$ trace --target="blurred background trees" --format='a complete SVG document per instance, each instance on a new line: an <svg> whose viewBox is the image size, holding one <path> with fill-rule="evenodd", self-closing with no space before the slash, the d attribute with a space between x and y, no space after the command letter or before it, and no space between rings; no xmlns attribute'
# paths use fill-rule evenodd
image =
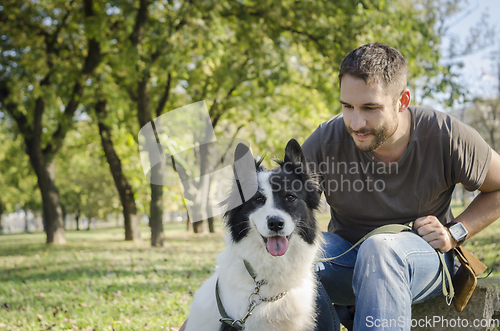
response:
<svg viewBox="0 0 500 331"><path fill-rule="evenodd" d="M140 128L166 112L200 100L206 101L213 126L218 137L238 137L250 141L255 154L281 155L287 140L294 137L302 141L323 121L340 111L337 73L342 60L349 51L364 43L380 41L399 49L408 61L410 89L417 95L416 102L439 96L448 107L465 100L466 88L452 68L460 65L451 54L457 54L456 47L443 56L442 38L447 32L450 18L463 10L463 0L278 1L225 1L93 0L73 1L51 0L5 0L0 7L0 182L0 213L29 210L43 214L43 226L48 243L65 244L64 219L73 218L79 228L81 218L107 219L110 214L123 213L125 240L140 240L139 225L142 215L147 215L151 229L151 245L163 246L163 222L185 212L189 187L165 187L147 183L141 168L137 135ZM471 52L482 43L482 36L490 32L489 27L483 27L459 52ZM204 231L201 222L192 225L195 232ZM491 126L496 120L483 116L487 126ZM209 229L213 231L213 219L209 219ZM198 182L197 190L207 189Z"/></svg>

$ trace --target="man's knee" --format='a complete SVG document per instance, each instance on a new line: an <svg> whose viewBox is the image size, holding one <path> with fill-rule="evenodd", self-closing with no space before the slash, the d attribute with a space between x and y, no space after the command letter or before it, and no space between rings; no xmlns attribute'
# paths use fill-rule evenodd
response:
<svg viewBox="0 0 500 331"><path fill-rule="evenodd" d="M399 244L396 239L395 235L389 234L379 234L368 238L363 243L360 247L358 253L356 264L359 262L365 262L373 260L383 262L392 259L400 259L398 252L398 246Z"/></svg>
<svg viewBox="0 0 500 331"><path fill-rule="evenodd" d="M354 278L364 275L370 276L371 275L377 274L383 277L384 274L389 274L391 275L398 274L402 277L402 271L404 267L404 257L400 256L398 248L398 243L394 235L379 234L381 235L375 235L369 238L360 246L354 270Z"/></svg>

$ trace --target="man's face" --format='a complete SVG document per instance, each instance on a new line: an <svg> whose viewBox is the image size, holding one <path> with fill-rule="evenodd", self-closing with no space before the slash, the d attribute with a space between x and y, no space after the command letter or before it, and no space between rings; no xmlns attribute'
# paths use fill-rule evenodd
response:
<svg viewBox="0 0 500 331"><path fill-rule="evenodd" d="M340 100L342 104L344 122L358 149L367 152L373 151L380 146L396 132L399 123L397 107L399 103L396 104L389 94L384 91L381 84L376 82L368 85L361 79L350 75L346 75L342 78L341 87L341 96Z"/></svg>

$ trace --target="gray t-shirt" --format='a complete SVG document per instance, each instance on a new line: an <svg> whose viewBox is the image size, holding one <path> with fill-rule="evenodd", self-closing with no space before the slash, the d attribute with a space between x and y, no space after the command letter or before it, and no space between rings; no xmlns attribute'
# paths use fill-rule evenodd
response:
<svg viewBox="0 0 500 331"><path fill-rule="evenodd" d="M341 114L320 125L303 144L302 148L313 170L319 173L323 191L331 210L331 220L328 227L328 231L335 233L353 243L372 230L383 225L396 223L403 224L423 216L434 215L445 225L454 218L451 211L450 204L455 184L462 183L466 189L472 191L478 189L484 181L491 158L491 149L475 130L447 114L429 109L409 107L411 114L411 127L410 140L399 161L388 165L380 162L369 152L360 151L347 131Z"/></svg>

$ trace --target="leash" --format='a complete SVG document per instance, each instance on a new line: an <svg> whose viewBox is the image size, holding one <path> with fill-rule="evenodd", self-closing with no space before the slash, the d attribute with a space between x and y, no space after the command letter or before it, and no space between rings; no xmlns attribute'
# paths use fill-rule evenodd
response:
<svg viewBox="0 0 500 331"><path fill-rule="evenodd" d="M382 226L373 230L367 234L354 244L353 246L343 253L337 256L329 258L319 258L315 259L314 263L323 262L329 262L338 258L346 254L362 243L367 239L372 236L378 234L396 234L406 230L413 230L413 222L409 222L405 224L391 224ZM450 274L443 256L440 251L436 249L436 253L437 253L440 259L442 271L442 291L448 305L450 306L455 293L454 288L452 282L452 278Z"/></svg>
<svg viewBox="0 0 500 331"><path fill-rule="evenodd" d="M215 292L218 309L221 316L219 321L228 325L238 330L244 330L246 320L251 316L254 309L263 302L273 302L282 298L287 292L283 292L273 297L262 297L259 292L261 286L268 283L264 280L256 281L257 276L254 270L248 262L244 260L244 264L247 271L254 281L255 288L248 298L249 302L249 306L247 312L243 318L235 320L228 315L222 303L219 292L218 280L217 278ZM346 254L362 243L371 236L378 234L396 234L406 230L413 230L413 221L405 224L393 224L382 226L371 231L363 237L345 252L337 256L329 258L319 258L315 259L314 263L323 262L329 262L338 258ZM440 259L442 271L442 292L446 299L446 303L450 306L455 293L453 288L452 279L443 256L440 251L435 249Z"/></svg>
<svg viewBox="0 0 500 331"><path fill-rule="evenodd" d="M253 291L248 298L249 302L249 306L247 312L243 318L235 320L230 317L227 313L222 303L219 292L219 288L218 284L219 280L217 278L215 291L217 304L219 312L222 317L218 320L222 323L224 323L238 330L244 330L246 320L251 316L254 309L263 302L273 302L278 300L285 296L287 292L282 292L275 296L271 297L262 297L259 292L261 286L268 283L263 279L259 281L255 280L257 276L254 270L249 263L245 260L243 260L245 267L247 271L254 281L255 285L254 293Z"/></svg>

